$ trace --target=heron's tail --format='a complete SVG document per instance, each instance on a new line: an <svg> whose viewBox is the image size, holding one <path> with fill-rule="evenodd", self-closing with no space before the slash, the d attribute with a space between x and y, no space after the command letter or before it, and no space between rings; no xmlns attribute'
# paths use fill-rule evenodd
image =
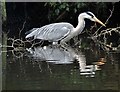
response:
<svg viewBox="0 0 120 92"><path fill-rule="evenodd" d="M34 29L30 30L25 33L26 37L25 36L26 39L34 36L36 32L37 31L35 30L39 28L33 28Z"/></svg>

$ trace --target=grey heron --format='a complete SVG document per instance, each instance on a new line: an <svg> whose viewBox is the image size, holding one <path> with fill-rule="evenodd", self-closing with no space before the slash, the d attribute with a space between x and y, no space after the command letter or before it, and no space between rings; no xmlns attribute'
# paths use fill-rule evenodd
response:
<svg viewBox="0 0 120 92"><path fill-rule="evenodd" d="M102 23L92 12L88 11L89 12L84 12L79 15L78 18L78 24L74 29L73 25L70 25L72 24L66 22L54 23L46 25L40 28L33 28L32 30L28 31L26 37L25 37L26 39L32 37L35 39L48 40L46 41L52 42L56 42L60 41L60 43L65 43L75 36L79 35L83 30L85 26L85 20L83 19L88 19L92 21L97 22L103 26L104 26L106 25Z"/></svg>

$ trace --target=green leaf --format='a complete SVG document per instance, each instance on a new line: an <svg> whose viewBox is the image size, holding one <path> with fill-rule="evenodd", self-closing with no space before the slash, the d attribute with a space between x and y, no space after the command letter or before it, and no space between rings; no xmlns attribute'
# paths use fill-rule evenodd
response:
<svg viewBox="0 0 120 92"><path fill-rule="evenodd" d="M69 7L68 8L67 6L66 11L69 11Z"/></svg>

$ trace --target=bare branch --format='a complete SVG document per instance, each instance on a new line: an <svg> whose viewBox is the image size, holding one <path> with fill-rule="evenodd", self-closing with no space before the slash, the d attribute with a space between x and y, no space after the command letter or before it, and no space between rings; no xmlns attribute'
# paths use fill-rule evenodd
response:
<svg viewBox="0 0 120 92"><path fill-rule="evenodd" d="M21 33L23 30L25 26L26 22L26 19L23 24L22 29L20 29L19 36L20 39Z"/></svg>
<svg viewBox="0 0 120 92"><path fill-rule="evenodd" d="M114 4L112 10L108 10L110 11L110 14L105 23L106 24L108 24L109 19L111 18L114 11ZM98 31L104 26L100 26L97 31L93 34L94 36L97 35Z"/></svg>

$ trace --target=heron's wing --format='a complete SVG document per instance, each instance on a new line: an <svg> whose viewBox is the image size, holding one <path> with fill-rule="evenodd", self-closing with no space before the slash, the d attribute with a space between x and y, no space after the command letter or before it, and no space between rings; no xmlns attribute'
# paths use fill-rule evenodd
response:
<svg viewBox="0 0 120 92"><path fill-rule="evenodd" d="M71 29L70 25L66 25L60 24L56 23L58 24L53 24L45 26L42 30L40 29L38 29L42 31L39 31L38 35L36 35L37 40L38 39L41 39L53 41L57 41L62 39L66 37L71 31Z"/></svg>
<svg viewBox="0 0 120 92"><path fill-rule="evenodd" d="M40 39L52 41L56 41L60 40L64 38L68 35L69 35L69 34L73 28L73 26L71 24L67 23L53 23L55 24L50 24L37 29L36 28L34 32L31 33L34 34L34 38L36 39Z"/></svg>

